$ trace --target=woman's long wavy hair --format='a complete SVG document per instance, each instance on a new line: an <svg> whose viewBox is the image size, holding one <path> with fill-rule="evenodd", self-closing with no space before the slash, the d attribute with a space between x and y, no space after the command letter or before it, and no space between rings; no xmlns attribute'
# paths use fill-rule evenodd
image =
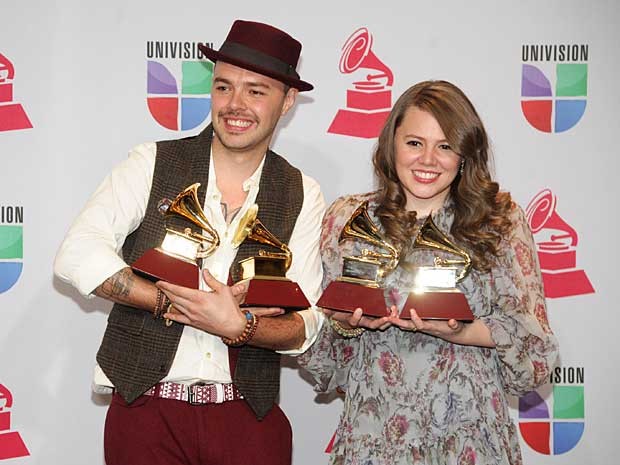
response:
<svg viewBox="0 0 620 465"><path fill-rule="evenodd" d="M474 107L462 91L454 85L445 81L425 81L412 86L400 97L394 106L379 137L373 160L379 190L378 207L375 212L384 227L387 239L396 247L406 252L415 230L416 212L406 212L406 196L397 174L395 166L395 132L402 122L408 109L415 107L431 114L436 119L452 149L462 157L464 172L458 174L450 187L450 194L455 204L455 218L450 232L457 242L472 252L473 267L484 272L491 268L493 259L497 254L500 240L510 227L509 211L513 207L509 192L499 192L499 185L492 180L489 170L489 146L486 131Z"/></svg>

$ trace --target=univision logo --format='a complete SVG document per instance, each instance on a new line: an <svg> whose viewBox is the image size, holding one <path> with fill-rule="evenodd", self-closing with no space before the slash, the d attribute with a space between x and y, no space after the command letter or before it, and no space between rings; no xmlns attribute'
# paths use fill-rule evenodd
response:
<svg viewBox="0 0 620 465"><path fill-rule="evenodd" d="M183 131L194 129L204 122L211 112L211 89L214 63L199 60L204 57L197 46L198 42L174 42L148 41L147 46L147 102L149 110L154 119L162 126L170 130ZM211 48L213 44L203 43Z"/></svg>
<svg viewBox="0 0 620 465"><path fill-rule="evenodd" d="M575 126L583 116L586 106L588 66L588 45L522 45L521 109L526 119L534 128L546 133L567 131ZM536 61L537 65L529 64Z"/></svg>
<svg viewBox="0 0 620 465"><path fill-rule="evenodd" d="M519 428L523 439L528 446L539 453L547 455L556 455L563 454L573 449L579 442L583 434L585 425L584 390L584 367L557 367L550 376L550 385L545 385L537 391L532 391L519 399ZM550 395L544 396L540 394L545 390Z"/></svg>
<svg viewBox="0 0 620 465"><path fill-rule="evenodd" d="M17 282L22 272L23 264L23 229L22 225L23 221L23 207L19 206L0 206L0 293L6 292Z"/></svg>

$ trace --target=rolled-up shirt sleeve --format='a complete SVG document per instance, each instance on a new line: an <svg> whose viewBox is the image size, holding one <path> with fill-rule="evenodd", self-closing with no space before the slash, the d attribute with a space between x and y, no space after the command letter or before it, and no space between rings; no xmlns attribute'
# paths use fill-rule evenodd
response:
<svg viewBox="0 0 620 465"><path fill-rule="evenodd" d="M57 277L73 286L84 296L90 296L98 286L121 269L128 266L120 255L121 248L127 236L137 228L144 217L151 187L154 168L156 149L156 143L146 143L138 146L131 150L128 157L118 165L113 170L102 182L86 204L69 229L57 253L54 264L54 272Z"/></svg>
<svg viewBox="0 0 620 465"><path fill-rule="evenodd" d="M513 228L512 232L503 242L503 252L500 256L498 266L492 270L493 294L492 312L481 319L489 328L496 347L497 360L504 387L509 394L522 395L536 388L546 381L557 360L558 354L558 343L548 323L543 285L534 242L523 211L516 206L512 214Z"/></svg>
<svg viewBox="0 0 620 465"><path fill-rule="evenodd" d="M321 295L322 267L319 249L319 244L321 229L321 222L326 209L325 201L318 183L310 177L303 175L304 201L288 245L293 255L292 263L286 277L298 283L313 307L297 312L304 319L305 329L305 341L301 348L277 352L289 355L297 355L306 351L316 339L323 323L323 314L317 309L315 305Z"/></svg>

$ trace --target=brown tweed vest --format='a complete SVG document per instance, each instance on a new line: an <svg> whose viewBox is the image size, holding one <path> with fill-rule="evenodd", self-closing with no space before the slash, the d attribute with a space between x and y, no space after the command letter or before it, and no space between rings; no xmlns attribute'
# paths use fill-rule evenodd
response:
<svg viewBox="0 0 620 465"><path fill-rule="evenodd" d="M108 319L108 325L97 358L98 363L126 402L132 402L168 374L184 327L178 323L166 328L162 320L155 320L150 313L115 303ZM128 236L123 247L123 257L127 263L132 263L148 249L160 245L165 235L163 216L157 211L157 203L164 198L173 199L182 189L196 182L202 183L197 193L200 200L205 198L208 178L212 129L210 125L199 135L184 139L158 142L153 182L144 220L136 231ZM303 189L301 173L273 151L268 151L262 173L256 202L259 207L259 220L279 239L288 244L303 202ZM259 418L264 417L274 403L279 391L280 355L273 351L246 346L239 351L233 380ZM235 281L239 278L239 261L256 254L266 247L246 240L239 248L230 270L231 275ZM175 218L172 223L176 227L198 229L195 225L181 218Z"/></svg>

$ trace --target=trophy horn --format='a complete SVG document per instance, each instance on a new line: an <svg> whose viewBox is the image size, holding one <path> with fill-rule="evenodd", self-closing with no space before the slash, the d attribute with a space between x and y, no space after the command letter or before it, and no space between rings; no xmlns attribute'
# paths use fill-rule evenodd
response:
<svg viewBox="0 0 620 465"><path fill-rule="evenodd" d="M435 266L442 266L462 265L463 267L456 278L456 282L459 282L467 276L471 268L471 258L467 252L453 243L435 224L432 219L432 215L430 213L421 227L413 245L413 249L425 249L438 250L461 257L461 259L442 259L435 256Z"/></svg>
<svg viewBox="0 0 620 465"><path fill-rule="evenodd" d="M203 258L209 256L216 248L219 244L220 240L217 232L210 224L199 202L197 193L200 183L195 183L184 189L173 201L168 208L165 213L166 218L176 215L180 216L188 220L206 232L206 235L198 233L192 233L192 236L199 239L209 245L205 249L200 252L199 258Z"/></svg>
<svg viewBox="0 0 620 465"><path fill-rule="evenodd" d="M388 242L383 236L368 214L368 201L364 201L353 213L344 226L339 237L339 242L348 239L358 239L372 244L388 252L382 253L365 249L362 252L365 257L371 257L377 259L390 260L382 268L382 276L393 270L398 264L400 255L399 251Z"/></svg>
<svg viewBox="0 0 620 465"><path fill-rule="evenodd" d="M292 254L287 245L283 243L265 227L257 217L258 209L258 205L254 204L248 210L241 219L233 238L232 243L235 248L240 246L242 242L247 239L282 250L281 253L268 252L263 250L259 251L259 256L277 258L285 258L285 269L288 270L292 261Z"/></svg>

